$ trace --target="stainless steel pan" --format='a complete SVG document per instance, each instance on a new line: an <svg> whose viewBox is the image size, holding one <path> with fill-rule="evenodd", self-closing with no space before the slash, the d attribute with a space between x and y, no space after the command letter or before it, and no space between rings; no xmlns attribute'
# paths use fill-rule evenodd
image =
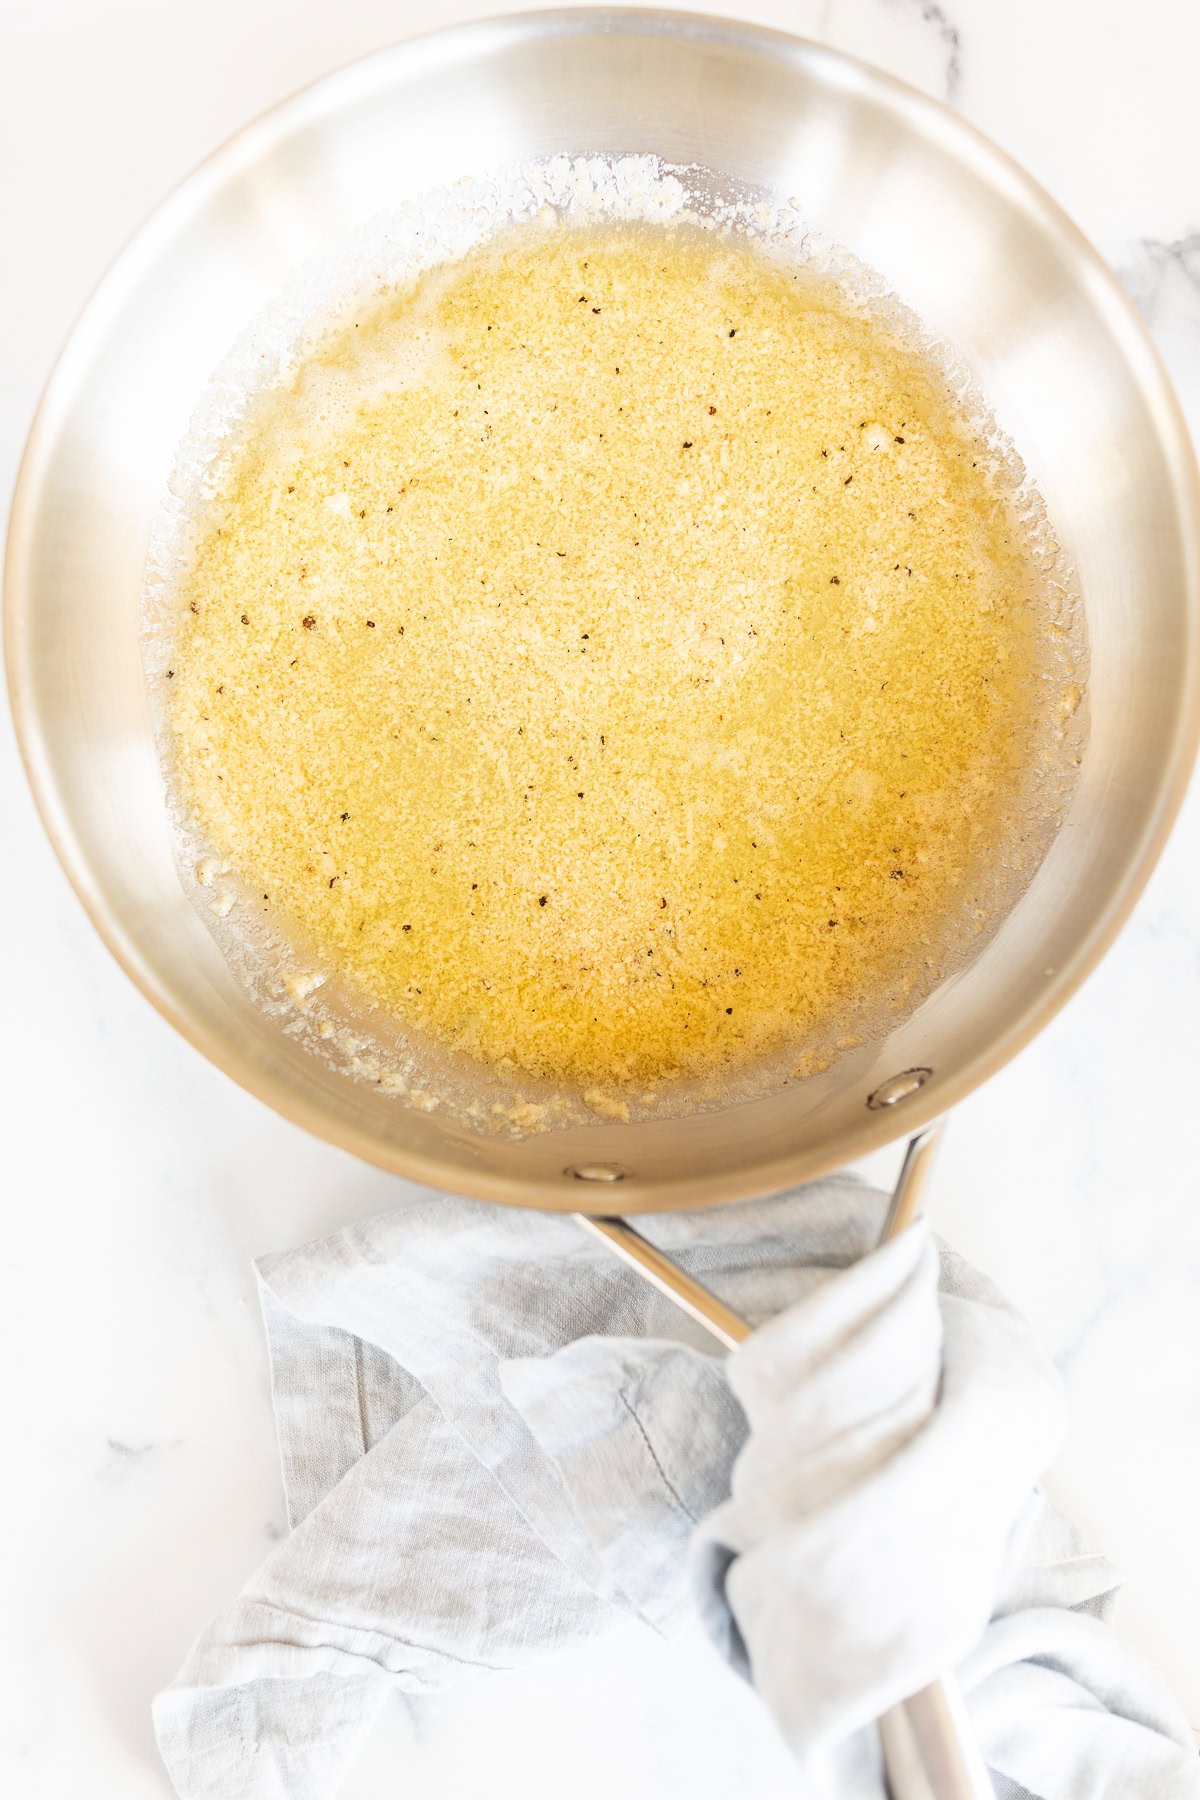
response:
<svg viewBox="0 0 1200 1800"><path fill-rule="evenodd" d="M1128 299L1072 223L1014 163L937 103L848 58L770 31L691 14L592 10L524 15L443 32L371 57L289 100L230 141L170 197L120 257L78 323L50 383L30 439L13 510L6 581L6 645L13 706L32 785L61 859L106 943L157 1008L219 1068L298 1124L389 1170L484 1199L554 1209L643 1211L700 1206L780 1189L847 1163L940 1115L1033 1037L1087 974L1126 918L1162 845L1189 775L1200 715L1200 503L1192 451L1171 389ZM780 1095L681 1120L577 1127L514 1143L488 1138L324 1067L252 1004L184 895L175 873L137 646L139 602L148 532L194 401L235 336L300 261L383 207L487 168L560 152L652 152L799 200L811 223L870 264L964 360L1034 476L1081 585L1090 641L1090 743L1064 826L1028 891L976 959L888 1034ZM962 1769L937 1791L967 1792Z"/></svg>
<svg viewBox="0 0 1200 1800"><path fill-rule="evenodd" d="M107 944L159 1010L233 1079L305 1127L394 1172L491 1200L574 1211L580 1203L579 1170L620 1171L622 1211L693 1207L774 1190L834 1168L944 1112L1029 1040L1071 993L1119 929L1158 854L1185 784L1197 737L1200 621L1196 470L1177 404L1129 300L1071 223L1015 164L936 103L839 54L751 26L676 13L564 11L490 21L416 40L370 58L296 96L238 134L170 197L120 257L80 320L54 373L31 436L13 509L6 584L7 660L14 710L34 792L64 865ZM146 534L194 401L233 339L303 257L385 205L492 165L562 151L655 151L800 199L814 226L850 247L963 356L1035 476L1082 587L1091 646L1091 742L1068 818L1037 878L981 956L888 1035L778 1096L682 1120L582 1127L513 1143L485 1138L324 1067L252 1005L181 891L172 859L136 641Z"/></svg>

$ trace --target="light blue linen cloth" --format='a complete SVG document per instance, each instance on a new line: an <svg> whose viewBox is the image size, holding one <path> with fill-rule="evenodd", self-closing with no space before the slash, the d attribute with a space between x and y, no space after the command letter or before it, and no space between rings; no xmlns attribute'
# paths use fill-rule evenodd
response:
<svg viewBox="0 0 1200 1800"><path fill-rule="evenodd" d="M259 1271L291 1533L207 1630L153 1710L160 1749L182 1800L329 1800L387 1690L428 1693L469 1674L526 1663L635 1622L667 1633L698 1605L720 1652L755 1685L804 1769L803 1792L831 1800L879 1800L883 1787L874 1717L953 1665L1003 1800L1198 1800L1200 1767L1185 1721L1104 1624L1116 1577L1035 1490L1063 1430L1059 1383L1022 1322L983 1278L919 1226L875 1251L885 1199L847 1176L758 1203L644 1221L647 1234L760 1329L728 1359L674 1307L565 1219L437 1195L261 1263Z"/></svg>

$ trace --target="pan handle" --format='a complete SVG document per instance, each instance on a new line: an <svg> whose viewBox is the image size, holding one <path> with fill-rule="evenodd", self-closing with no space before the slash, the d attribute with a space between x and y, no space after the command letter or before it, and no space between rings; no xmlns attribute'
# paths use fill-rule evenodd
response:
<svg viewBox="0 0 1200 1800"><path fill-rule="evenodd" d="M944 1676L888 1711L879 1723L890 1800L994 1800L994 1789L970 1726L963 1699L953 1676ZM623 1218L576 1213L575 1220L730 1350L749 1337L752 1327L686 1273ZM920 1216L922 1199L945 1122L939 1119L910 1138L881 1234L881 1244L898 1235Z"/></svg>

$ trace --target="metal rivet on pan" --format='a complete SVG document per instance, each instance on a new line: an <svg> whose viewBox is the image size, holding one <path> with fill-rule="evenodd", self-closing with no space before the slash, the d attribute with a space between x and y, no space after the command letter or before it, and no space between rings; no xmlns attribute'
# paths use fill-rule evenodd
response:
<svg viewBox="0 0 1200 1800"><path fill-rule="evenodd" d="M596 1182L617 1182L626 1178L627 1172L619 1165L607 1163L588 1163L566 1168L564 1173L578 1180Z"/></svg>
<svg viewBox="0 0 1200 1800"><path fill-rule="evenodd" d="M928 1068L915 1068L903 1072L885 1081L870 1094L867 1101L868 1107L874 1110L886 1109L903 1101L921 1089L932 1076L933 1071Z"/></svg>

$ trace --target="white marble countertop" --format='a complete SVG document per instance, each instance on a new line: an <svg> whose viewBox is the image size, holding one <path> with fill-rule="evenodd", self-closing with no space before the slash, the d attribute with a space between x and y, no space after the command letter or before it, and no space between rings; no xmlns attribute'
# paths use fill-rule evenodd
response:
<svg viewBox="0 0 1200 1800"><path fill-rule="evenodd" d="M281 1533L283 1516L250 1258L395 1202L397 1183L304 1136L234 1088L169 1031L108 959L57 869L25 791L7 717L0 724L0 912L6 1027L0 1037L6 1249L0 1267L5 1475L0 1487L0 1789L25 1800L149 1800L171 1792L153 1748L147 1707L196 1631ZM938 1228L998 1279L1035 1320L1066 1374L1075 1421L1051 1487L1127 1572L1120 1627L1172 1684L1200 1727L1200 1191L1194 1142L1200 1052L1200 796L1194 793L1160 867L1122 940L1057 1022L955 1117L933 1200ZM486 0L350 0L297 6L294 0L47 0L7 11L0 33L0 234L8 267L0 295L0 488L8 489L39 387L73 316L114 251L176 178L245 119L320 73L410 31L486 11ZM1200 434L1200 14L1168 0L759 0L722 9L832 42L947 98L1039 176L1122 273L1146 314ZM395 1794L549 1797L568 1781L576 1800L795 1794L797 1778L755 1702L696 1639L672 1646L633 1631L583 1655L387 1712L344 1791L349 1800Z"/></svg>

